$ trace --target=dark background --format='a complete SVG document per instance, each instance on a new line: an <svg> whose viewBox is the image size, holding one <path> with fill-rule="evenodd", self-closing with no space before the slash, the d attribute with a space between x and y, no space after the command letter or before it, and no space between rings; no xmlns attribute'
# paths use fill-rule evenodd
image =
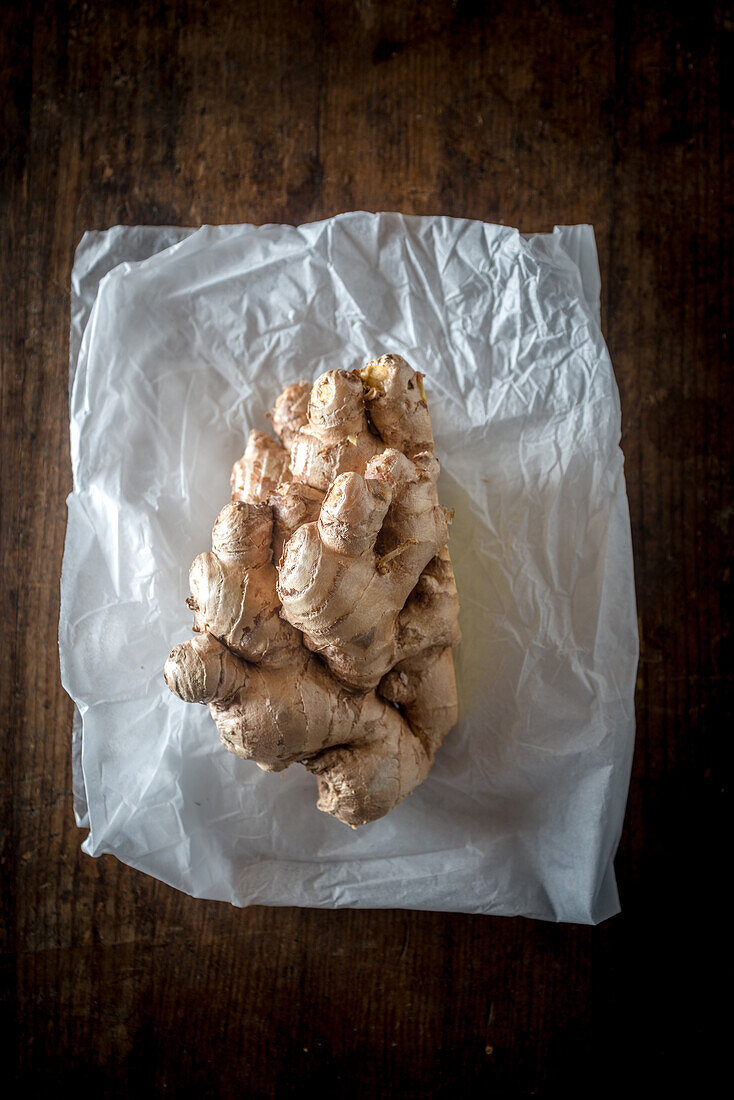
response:
<svg viewBox="0 0 734 1100"><path fill-rule="evenodd" d="M689 1080L704 1096L728 1049L715 996L728 993L721 893L731 859L723 837L722 742L731 732L732 373L731 119L725 84L734 28L732 6L709 2L622 4L263 0L118 3L4 3L0 11L2 184L1 194L2 522L2 959L9 1051L2 1070L23 1095L66 1083L97 1096L285 1097L316 1087L325 1096L601 1096L617 1087L665 1090ZM396 911L244 910L190 899L108 858L83 857L72 813L70 759L71 704L60 686L56 640L59 578L69 490L67 375L70 268L82 231L122 223L302 222L355 208L469 216L539 232L559 223L591 222L596 229L603 282L603 324L620 386L642 642L637 695L638 737L625 830L617 860L623 913L596 929L511 919Z"/></svg>

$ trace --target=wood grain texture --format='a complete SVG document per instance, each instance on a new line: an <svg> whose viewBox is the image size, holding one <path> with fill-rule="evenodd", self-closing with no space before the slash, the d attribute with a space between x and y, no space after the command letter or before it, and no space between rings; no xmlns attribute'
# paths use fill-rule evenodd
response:
<svg viewBox="0 0 734 1100"><path fill-rule="evenodd" d="M4 636L0 690L2 725L2 955L4 1027L16 1087L28 1096L66 1083L98 1096L287 1097L317 1086L323 1094L389 1097L600 1095L631 1080L660 1090L689 1076L704 1096L720 1055L712 997L723 978L723 744L731 728L732 340L732 173L729 68L734 18L729 4L454 2L158 0L144 3L51 1L0 6L2 105L1 457ZM113 861L82 856L71 807L70 703L60 686L56 642L59 579L70 478L67 430L68 291L73 249L84 230L121 223L298 222L357 208L468 216L546 231L555 223L591 222L597 231L604 290L604 324L620 388L642 638L638 699L639 731L628 814L617 863L624 913L596 930L447 914L232 908L190 899Z"/></svg>

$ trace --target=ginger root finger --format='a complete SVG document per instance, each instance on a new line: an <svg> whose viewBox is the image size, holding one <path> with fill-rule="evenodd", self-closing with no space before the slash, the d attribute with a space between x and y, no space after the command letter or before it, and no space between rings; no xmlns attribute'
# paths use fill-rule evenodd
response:
<svg viewBox="0 0 734 1100"><path fill-rule="evenodd" d="M279 484L290 479L289 468L289 454L274 440L264 432L254 430L250 433L244 455L234 464L231 475L232 500L250 503L266 502L270 493L277 489Z"/></svg>
<svg viewBox="0 0 734 1100"><path fill-rule="evenodd" d="M425 650L427 641L431 642L432 646L455 646L461 641L461 634L458 623L459 603L453 570L447 547L443 547L425 568L398 617L396 659L402 661Z"/></svg>
<svg viewBox="0 0 734 1100"><path fill-rule="evenodd" d="M204 633L174 647L165 664L164 677L169 689L185 702L210 703L217 699L229 699L245 682L247 666L209 634Z"/></svg>
<svg viewBox="0 0 734 1100"><path fill-rule="evenodd" d="M294 439L301 427L307 426L308 418L308 404L312 388L312 383L301 380L285 388L279 396L275 404L272 414L272 420L274 428L284 448L289 452Z"/></svg>
<svg viewBox="0 0 734 1100"><path fill-rule="evenodd" d="M400 355L387 354L371 361L358 372L366 389L365 405L374 428L387 446L403 452L410 459L422 451L433 451L433 434L421 374L413 370Z"/></svg>
<svg viewBox="0 0 734 1100"><path fill-rule="evenodd" d="M273 530L273 561L277 564L282 554L283 547L298 528L307 523L313 522L318 519L324 497L324 493L303 483L291 481L280 485L276 491L270 494L268 501L272 508L274 525Z"/></svg>
<svg viewBox="0 0 734 1100"><path fill-rule="evenodd" d="M337 554L356 557L366 553L373 549L392 499L392 489L387 482L363 477L356 473L345 473L338 476L332 484L322 503L318 519L318 534L323 545Z"/></svg>
<svg viewBox="0 0 734 1100"><path fill-rule="evenodd" d="M296 433L291 446L291 470L294 480L305 482L314 488L326 492L334 478L341 472L363 472L369 459L384 449L382 441L369 430L365 413L364 392L361 380L355 372L331 371L321 376L314 385L308 402L308 422Z"/></svg>
<svg viewBox="0 0 734 1100"><path fill-rule="evenodd" d="M382 737L367 742L323 751L305 766L318 778L318 808L355 828L385 816L425 779L434 761L435 751L427 751L405 722L391 723Z"/></svg>
<svg viewBox="0 0 734 1100"><path fill-rule="evenodd" d="M271 549L273 522L271 508L265 504L251 504L235 501L225 506L219 514L212 533L212 551L199 555L192 564L189 576L191 596L187 602L195 614L194 627L198 632L208 633L226 645L235 653L251 661L267 660L271 663L287 663L292 651L301 647L300 635L280 617L280 605L276 590L277 574L271 560Z"/></svg>
<svg viewBox="0 0 734 1100"><path fill-rule="evenodd" d="M412 732L420 741L426 753L432 757L440 746L446 734L456 723L458 715L458 702L453 659L450 647L438 648L423 652L396 665L383 679L377 693L399 707Z"/></svg>

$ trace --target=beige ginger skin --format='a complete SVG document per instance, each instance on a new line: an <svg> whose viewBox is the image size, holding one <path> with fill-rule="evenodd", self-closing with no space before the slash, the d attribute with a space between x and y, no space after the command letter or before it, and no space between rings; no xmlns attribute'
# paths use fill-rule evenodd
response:
<svg viewBox="0 0 734 1100"><path fill-rule="evenodd" d="M271 416L280 444L263 432L251 432L244 455L232 469L232 501L223 508L213 530L211 551L200 555L191 566L190 581L195 637L172 650L164 672L169 688L183 700L207 704L226 748L272 772L299 761L318 777L318 808L355 827L383 817L424 779L447 732L456 723L457 703L452 648L460 640L456 586L448 552L448 518L437 497L438 466L421 375L397 355L385 355L358 371L329 371L312 386L301 381L283 390Z"/></svg>

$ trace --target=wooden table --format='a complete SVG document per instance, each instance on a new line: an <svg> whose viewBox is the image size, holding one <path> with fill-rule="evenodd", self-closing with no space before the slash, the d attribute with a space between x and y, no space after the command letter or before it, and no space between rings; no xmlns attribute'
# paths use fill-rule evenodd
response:
<svg viewBox="0 0 734 1100"><path fill-rule="evenodd" d="M724 56L734 28L730 5L711 3L578 4L297 0L59 3L2 5L3 156L2 165L2 569L5 621L2 667L2 888L6 1024L19 1086L27 1097L65 1083L96 1096L286 1097L313 1086L327 1095L378 1097L601 1095L616 1082L665 1086L691 1074L703 1096L718 1056L710 990L720 979L723 921L717 871L727 857L716 839L723 822L722 736L732 729L731 696L732 375L731 122L726 113ZM190 899L108 858L84 857L71 811L70 702L60 687L56 638L60 568L71 479L68 451L67 368L70 268L82 231L122 223L295 222L359 208L467 216L543 231L558 223L591 222L596 228L602 270L604 326L621 390L642 641L637 707L639 731L627 820L617 864L624 913L596 929L506 919L396 911L244 910Z"/></svg>

